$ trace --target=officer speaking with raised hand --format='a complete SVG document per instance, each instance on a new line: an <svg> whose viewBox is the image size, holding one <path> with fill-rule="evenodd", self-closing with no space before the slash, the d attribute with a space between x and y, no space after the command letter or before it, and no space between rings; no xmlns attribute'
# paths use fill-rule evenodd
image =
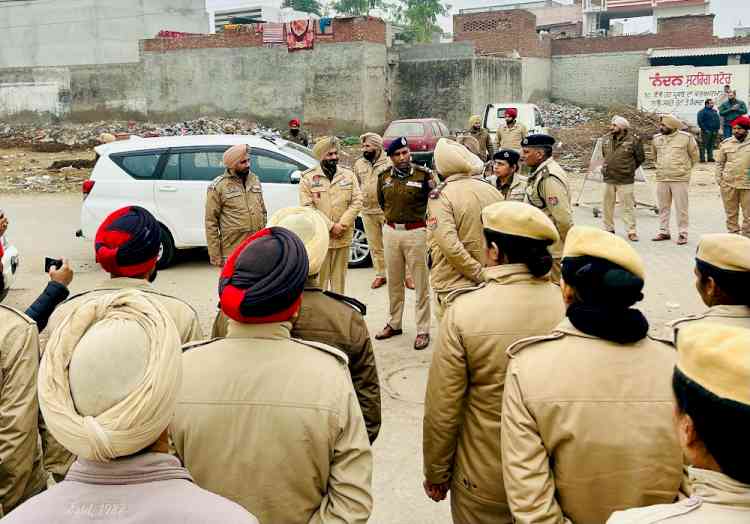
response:
<svg viewBox="0 0 750 524"><path fill-rule="evenodd" d="M403 333L401 326L405 294L404 283L407 267L413 278L416 289L416 308L417 334L414 345L415 350L425 349L429 344L430 308L429 279L424 254L426 250L426 225L425 218L430 191L438 185L431 170L412 163L406 137L399 137L390 144L386 152L393 165L379 176L377 190L378 202L385 214L384 243L390 311L389 320L384 329L374 337L380 341Z"/></svg>

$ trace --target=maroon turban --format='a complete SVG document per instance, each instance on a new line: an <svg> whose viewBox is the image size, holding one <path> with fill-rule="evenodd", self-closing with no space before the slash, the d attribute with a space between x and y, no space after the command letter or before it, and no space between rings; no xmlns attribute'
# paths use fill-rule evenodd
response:
<svg viewBox="0 0 750 524"><path fill-rule="evenodd" d="M516 108L508 108L507 110L506 108L505 115L506 117L517 118L518 112Z"/></svg>
<svg viewBox="0 0 750 524"><path fill-rule="evenodd" d="M744 115L739 117L732 122L732 126L737 126L741 127L746 130L750 130L750 118L748 115Z"/></svg>
<svg viewBox="0 0 750 524"><path fill-rule="evenodd" d="M134 206L128 206L111 213L98 228L95 238L96 261L101 265L104 270L114 275L128 277L140 277L151 272L156 264L161 242L161 231L158 223L152 214L142 207Z"/></svg>
<svg viewBox="0 0 750 524"><path fill-rule="evenodd" d="M300 126L300 122L298 119L294 118L289 121L289 127L292 128L299 128Z"/></svg>
<svg viewBox="0 0 750 524"><path fill-rule="evenodd" d="M281 227L269 227L261 230L244 240L233 252L228 259L221 273L219 284L219 291L221 310L229 317L241 323L264 323L281 322L291 319L299 309L306 279L308 274L309 262L304 244L298 236L288 229Z"/></svg>

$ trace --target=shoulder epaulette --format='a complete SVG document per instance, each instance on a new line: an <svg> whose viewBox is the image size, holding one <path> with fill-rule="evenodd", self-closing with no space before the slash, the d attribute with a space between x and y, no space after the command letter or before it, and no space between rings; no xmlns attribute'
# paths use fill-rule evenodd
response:
<svg viewBox="0 0 750 524"><path fill-rule="evenodd" d="M705 313L700 313L686 316L667 322L666 326L673 328L678 324L687 321L703 319L707 316L707 312L703 312Z"/></svg>
<svg viewBox="0 0 750 524"><path fill-rule="evenodd" d="M432 170L422 165L418 164L412 164L412 165L415 170L424 172L430 174L432 174Z"/></svg>
<svg viewBox="0 0 750 524"><path fill-rule="evenodd" d="M316 166L306 170L301 173L301 177L303 177L308 174L312 172L317 169L317 166Z"/></svg>
<svg viewBox="0 0 750 524"><path fill-rule="evenodd" d="M723 140L722 140L721 144L722 144L726 143L730 141L735 137L730 137L728 138L727 138Z"/></svg>
<svg viewBox="0 0 750 524"><path fill-rule="evenodd" d="M291 340L300 344L325 352L333 356L347 367L349 363L349 359L347 355L338 349L328 345L322 343L305 340L300 339L292 337Z"/></svg>
<svg viewBox="0 0 750 524"><path fill-rule="evenodd" d="M208 187L209 189L213 189L225 178L227 173L225 172L221 174L214 179L212 181L209 185Z"/></svg>
<svg viewBox="0 0 750 524"><path fill-rule="evenodd" d="M34 320L23 312L12 307L0 304L0 308L14 314L23 320L30 325L34 325L36 324Z"/></svg>
<svg viewBox="0 0 750 524"><path fill-rule="evenodd" d="M447 182L444 180L438 184L436 188L432 189L429 194L429 198L431 199L435 199L439 198L442 191L446 186Z"/></svg>
<svg viewBox="0 0 750 524"><path fill-rule="evenodd" d="M210 339L198 341L189 342L182 345L182 352L184 353L195 348L207 345L212 343L216 341L223 340L224 336Z"/></svg>
<svg viewBox="0 0 750 524"><path fill-rule="evenodd" d="M506 354L511 357L519 353L523 349L537 343L547 341L559 339L564 337L565 333L558 331L556 331L550 334L541 336L531 337L520 340L509 346L506 350Z"/></svg>
<svg viewBox="0 0 750 524"><path fill-rule="evenodd" d="M354 309L364 316L366 315L367 308L365 304L351 297L326 290L322 290L323 294L332 298L338 301L346 304Z"/></svg>
<svg viewBox="0 0 750 524"><path fill-rule="evenodd" d="M191 304L180 298L160 291L156 289L134 287L136 288L96 288L87 290L68 297L63 303L69 302L73 300L91 293L102 292L116 292L121 291L124 289L133 289L145 293L156 295L175 300L190 308L197 317L199 317L196 309Z"/></svg>

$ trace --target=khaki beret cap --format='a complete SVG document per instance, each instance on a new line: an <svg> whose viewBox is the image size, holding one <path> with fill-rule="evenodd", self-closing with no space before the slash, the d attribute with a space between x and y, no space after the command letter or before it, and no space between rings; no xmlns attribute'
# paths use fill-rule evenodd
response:
<svg viewBox="0 0 750 524"><path fill-rule="evenodd" d="M583 256L595 257L607 260L629 271L642 279L645 279L645 271L642 259L639 255L625 240L620 237L597 228L588 226L575 226L568 231L563 252L563 258Z"/></svg>
<svg viewBox="0 0 750 524"><path fill-rule="evenodd" d="M744 328L716 323L696 325L687 325L679 330L677 341L678 357L677 368L686 376L720 398L732 400L750 406L750 330Z"/></svg>
<svg viewBox="0 0 750 524"><path fill-rule="evenodd" d="M750 272L750 238L737 234L723 233L703 235L699 242L696 258L718 268L731 271L746 272Z"/></svg>
<svg viewBox="0 0 750 524"><path fill-rule="evenodd" d="M491 204L483 208L481 215L483 226L486 229L510 235L519 236L539 240L546 240L553 244L559 239L559 235L553 222L540 210L529 204L512 201L504 201Z"/></svg>
<svg viewBox="0 0 750 524"><path fill-rule="evenodd" d="M337 138L333 136L324 136L317 141L312 148L313 154L317 160L321 160L324 155L330 150L335 148L337 149L339 145L339 142Z"/></svg>
<svg viewBox="0 0 750 524"><path fill-rule="evenodd" d="M437 144L434 153L435 164L438 172L444 177L448 177L455 174L467 174L480 173L484 166L482 160L472 153L464 146L454 141L441 138Z"/></svg>
<svg viewBox="0 0 750 524"><path fill-rule="evenodd" d="M326 223L319 212L309 207L287 207L277 211L268 219L268 227L277 226L286 228L293 232L301 239L305 246L309 261L308 276L317 275L321 268L329 247L329 231Z"/></svg>

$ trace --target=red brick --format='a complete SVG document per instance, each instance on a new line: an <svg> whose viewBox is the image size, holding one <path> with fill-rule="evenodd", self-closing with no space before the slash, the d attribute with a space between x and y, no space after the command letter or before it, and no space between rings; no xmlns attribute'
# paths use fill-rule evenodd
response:
<svg viewBox="0 0 750 524"><path fill-rule="evenodd" d="M540 37L536 31L536 16L528 10L515 10L482 12L453 16L453 24L454 42L469 41L474 43L477 53L481 55L507 55L516 51L522 56L535 57L549 57L551 52L550 37Z"/></svg>

